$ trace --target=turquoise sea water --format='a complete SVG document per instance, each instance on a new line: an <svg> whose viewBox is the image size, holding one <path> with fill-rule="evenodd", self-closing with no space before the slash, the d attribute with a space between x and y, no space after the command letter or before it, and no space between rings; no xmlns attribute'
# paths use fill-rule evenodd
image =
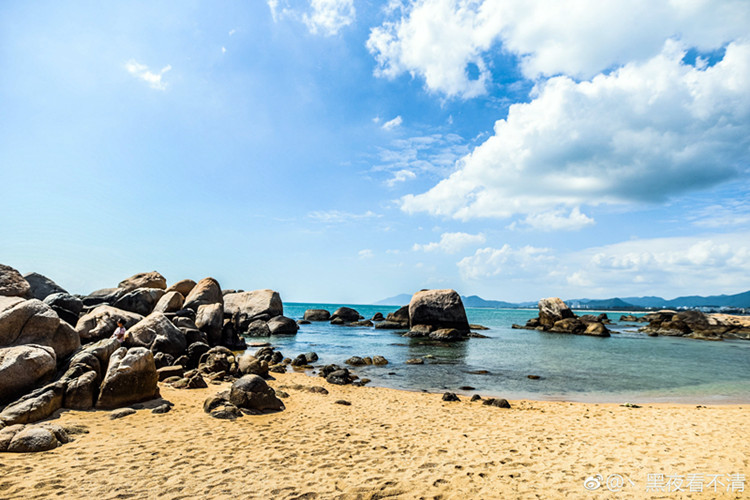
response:
<svg viewBox="0 0 750 500"><path fill-rule="evenodd" d="M335 363L342 365L348 357L382 355L389 360L389 365L360 367L353 369L359 376L371 379L373 385L416 391L442 392L448 390L469 395L475 393L512 399L531 399L606 402L750 403L750 341L713 342L671 337L649 337L636 331L640 325L619 323L620 313L607 313L616 324L609 326L614 334L608 338L580 336L511 329L513 323L523 324L537 314L537 310L467 309L468 321L486 326L491 330L479 332L490 337L449 344L406 338L394 331L331 325L325 322L302 325L297 335L288 337L271 337L270 342L281 350L285 356L294 358L299 353L315 351L321 359L315 365ZM341 305L303 303L286 303L284 307L286 316L300 320L307 308L323 308L332 312ZM398 308L386 306L350 305L368 319L378 312L385 314ZM406 359L429 356L424 365L405 365ZM542 376L540 380L528 379L529 374ZM472 386L473 390L460 391L460 386ZM489 374L470 374L478 370L487 370Z"/></svg>

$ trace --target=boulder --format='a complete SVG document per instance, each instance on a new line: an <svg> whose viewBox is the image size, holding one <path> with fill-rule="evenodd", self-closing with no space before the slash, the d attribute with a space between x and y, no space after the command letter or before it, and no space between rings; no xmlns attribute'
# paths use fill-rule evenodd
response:
<svg viewBox="0 0 750 500"><path fill-rule="evenodd" d="M410 325L429 325L435 329L450 328L466 332L470 330L464 307L459 294L453 290L444 289L442 290L425 290L418 292L413 295L409 305L409 317Z"/></svg>
<svg viewBox="0 0 750 500"><path fill-rule="evenodd" d="M353 356L344 361L347 364L353 366L363 366L367 364L363 358L358 356Z"/></svg>
<svg viewBox="0 0 750 500"><path fill-rule="evenodd" d="M348 369L344 368L344 369L337 370L332 372L326 376L326 382L337 385L344 385L351 384L354 379Z"/></svg>
<svg viewBox="0 0 750 500"><path fill-rule="evenodd" d="M264 378L268 376L269 367L268 362L259 360L254 356L249 353L246 353L239 358L238 367L240 373L244 375L251 374L258 375Z"/></svg>
<svg viewBox="0 0 750 500"><path fill-rule="evenodd" d="M572 311L560 298L554 297L542 299L538 302L539 314L539 323L546 328L550 328L554 326L557 321L575 318L575 315Z"/></svg>
<svg viewBox="0 0 750 500"><path fill-rule="evenodd" d="M220 303L215 303L211 304L204 304L197 307L195 323L198 329L206 334L209 345L219 345L222 340L222 330L224 322L224 306Z"/></svg>
<svg viewBox="0 0 750 500"><path fill-rule="evenodd" d="M97 290L82 298L82 300L84 307L92 307L104 304L109 305L113 304L125 291L119 288L106 288Z"/></svg>
<svg viewBox="0 0 750 500"><path fill-rule="evenodd" d="M134 290L140 288L152 288L164 290L166 289L166 280L160 273L153 271L154 272L140 273L132 276L122 281L118 284L118 288L128 291Z"/></svg>
<svg viewBox="0 0 750 500"><path fill-rule="evenodd" d="M376 322L384 321L385 319L381 312L377 312L371 319L371 321Z"/></svg>
<svg viewBox="0 0 750 500"><path fill-rule="evenodd" d="M279 293L272 290L265 289L253 291L236 293L231 293L224 296L224 309L227 316L231 316L237 330L241 333L247 331L250 324L257 320L267 321L274 317L283 315L283 306Z"/></svg>
<svg viewBox="0 0 750 500"><path fill-rule="evenodd" d="M297 333L299 327L294 320L283 316L276 316L268 321L267 325L272 335L293 335Z"/></svg>
<svg viewBox="0 0 750 500"><path fill-rule="evenodd" d="M185 279L175 283L169 287L166 291L168 293L174 291L180 293L183 297L187 297L192 290L196 285L195 281L189 279Z"/></svg>
<svg viewBox="0 0 750 500"><path fill-rule="evenodd" d="M444 341L448 341L463 340L467 338L467 332L462 331L452 328L443 328L429 333L428 338L435 340Z"/></svg>
<svg viewBox="0 0 750 500"><path fill-rule="evenodd" d="M159 352L154 354L154 361L158 372L161 368L168 367L173 365L175 361L175 357L169 354L163 352Z"/></svg>
<svg viewBox="0 0 750 500"><path fill-rule="evenodd" d="M232 384L229 396L229 402L239 408L260 413L264 412L285 410L285 408L281 400L276 397L273 389L267 385L264 379L257 375L244 375Z"/></svg>
<svg viewBox="0 0 750 500"><path fill-rule="evenodd" d="M581 321L578 318L574 317L570 318L561 319L555 322L547 331L555 333L559 333L580 334L584 333L586 329L586 324Z"/></svg>
<svg viewBox="0 0 750 500"><path fill-rule="evenodd" d="M226 320L223 325L220 344L234 351L242 351L246 349L247 345L245 340L236 333L234 325L230 320Z"/></svg>
<svg viewBox="0 0 750 500"><path fill-rule="evenodd" d="M161 313L175 312L179 310L183 307L184 299L183 295L176 291L171 291L164 293L152 310L155 312L163 312Z"/></svg>
<svg viewBox="0 0 750 500"><path fill-rule="evenodd" d="M29 284L17 270L9 266L0 264L0 296L14 296L26 298L30 296L31 288Z"/></svg>
<svg viewBox="0 0 750 500"><path fill-rule="evenodd" d="M496 407L510 409L511 407L509 403L506 399L498 398L489 398L483 401L483 405L494 406Z"/></svg>
<svg viewBox="0 0 750 500"><path fill-rule="evenodd" d="M114 302L113 307L145 316L151 313L158 302L165 293L163 289L155 288L137 288L122 295Z"/></svg>
<svg viewBox="0 0 750 500"><path fill-rule="evenodd" d="M256 320L249 324L245 333L246 335L254 337L263 337L271 335L271 331L266 321L260 320Z"/></svg>
<svg viewBox="0 0 750 500"><path fill-rule="evenodd" d="M347 307L339 307L331 316L331 320L339 318L345 322L353 322L357 321L362 318L360 314L354 309Z"/></svg>
<svg viewBox="0 0 750 500"><path fill-rule="evenodd" d="M197 368L203 355L207 353L211 349L207 343L199 342L195 342L190 344L187 350L187 356L189 360L186 368L192 369Z"/></svg>
<svg viewBox="0 0 750 500"><path fill-rule="evenodd" d="M307 309L304 314L303 319L309 321L329 321L331 317L331 313L324 309Z"/></svg>
<svg viewBox="0 0 750 500"><path fill-rule="evenodd" d="M599 322L594 322L587 324L583 335L597 336L604 337L609 337L610 333L604 324Z"/></svg>
<svg viewBox="0 0 750 500"><path fill-rule="evenodd" d="M75 327L78 319L83 308L83 303L80 298L66 293L54 293L49 295L44 299L44 303L50 306L58 315L62 319Z"/></svg>
<svg viewBox="0 0 750 500"><path fill-rule="evenodd" d="M385 319L386 322L398 324L398 328L408 328L410 323L409 318L409 305L401 307L397 310L391 313L388 313Z"/></svg>
<svg viewBox="0 0 750 500"><path fill-rule="evenodd" d="M387 365L388 363L387 359L382 356L378 355L374 356L373 355L372 362L373 360L373 365L377 365L381 366L383 365Z"/></svg>
<svg viewBox="0 0 750 500"><path fill-rule="evenodd" d="M122 347L112 354L106 374L102 383L96 407L100 409L114 409L138 402L153 399L159 396L158 378L152 352L147 349L140 347L128 349Z"/></svg>
<svg viewBox="0 0 750 500"><path fill-rule="evenodd" d="M215 373L224 372L228 374L234 371L236 360L234 354L228 348L221 346L217 346L211 348L202 355L199 364L199 369L204 373Z"/></svg>
<svg viewBox="0 0 750 500"><path fill-rule="evenodd" d="M61 445L54 433L50 430L44 427L38 426L26 426L22 430L16 433L8 446L8 452L24 453L46 451L54 449Z"/></svg>
<svg viewBox="0 0 750 500"><path fill-rule="evenodd" d="M41 382L48 380L55 374L57 358L54 351L50 346L32 345L34 344L0 348L0 403L10 401L19 396L28 392Z"/></svg>
<svg viewBox="0 0 750 500"><path fill-rule="evenodd" d="M7 346L33 344L49 346L53 348L57 357L61 359L67 356L80 346L80 338L78 334L69 324L62 322L58 316L51 307L37 299L25 300L3 297L0 301L0 346Z"/></svg>
<svg viewBox="0 0 750 500"><path fill-rule="evenodd" d="M82 342L90 342L110 337L114 332L117 326L117 319L123 319L125 328L130 328L145 318L142 315L118 309L108 305L100 305L80 318L76 326L76 330L80 336Z"/></svg>
<svg viewBox="0 0 750 500"><path fill-rule="evenodd" d="M376 324L375 327L376 329L393 330L401 330L410 328L409 327L408 323L395 322L386 320Z"/></svg>
<svg viewBox="0 0 750 500"><path fill-rule="evenodd" d="M68 380L65 388L62 405L65 408L80 410L88 410L94 407L96 397L98 393L98 388L99 376L97 372L92 370L87 372L72 380Z"/></svg>
<svg viewBox="0 0 750 500"><path fill-rule="evenodd" d="M198 306L209 304L222 304L224 303L220 285L214 278L209 277L201 280L195 285L186 297L183 306L186 309L191 309L197 312Z"/></svg>
<svg viewBox="0 0 750 500"><path fill-rule="evenodd" d="M98 359L101 369L100 375L104 375L108 366L111 355L121 347L121 344L115 338L107 338L84 346L83 352L88 353L94 356ZM74 355L74 361L76 358Z"/></svg>
<svg viewBox="0 0 750 500"><path fill-rule="evenodd" d="M43 300L50 295L60 293L67 294L67 291L48 278L40 274L34 272L24 275L24 278L30 286L30 291L31 297L41 300Z"/></svg>
<svg viewBox="0 0 750 500"><path fill-rule="evenodd" d="M0 422L8 426L16 424L22 424L39 421L48 417L62 407L64 389L66 384L61 382L57 382L35 390L4 408L0 415Z"/></svg>
<svg viewBox="0 0 750 500"><path fill-rule="evenodd" d="M442 400L448 402L459 402L460 400L456 394L451 392L445 392L442 397Z"/></svg>
<svg viewBox="0 0 750 500"><path fill-rule="evenodd" d="M127 346L136 346L150 349L153 353L162 352L178 357L184 353L187 346L185 336L163 313L155 312L143 319L135 325L128 329L125 344Z"/></svg>

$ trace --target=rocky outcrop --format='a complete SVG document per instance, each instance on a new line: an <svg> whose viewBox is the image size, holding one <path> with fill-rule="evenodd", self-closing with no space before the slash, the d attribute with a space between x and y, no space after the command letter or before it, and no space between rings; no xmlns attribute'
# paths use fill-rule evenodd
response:
<svg viewBox="0 0 750 500"><path fill-rule="evenodd" d="M365 319L355 309L347 307L339 307L331 316L331 320L340 319L344 322L355 322L361 319Z"/></svg>
<svg viewBox="0 0 750 500"><path fill-rule="evenodd" d="M408 308L411 331L423 331L425 326L431 332L444 329L450 329L463 333L457 336L447 335L440 335L445 340L454 340L465 337L470 330L464 307L459 294L453 290L444 289L442 290L423 290L414 294ZM417 329L418 325L422 324L423 328Z"/></svg>
<svg viewBox="0 0 750 500"><path fill-rule="evenodd" d="M229 395L229 402L238 408L245 410L252 413L262 413L285 410L285 408L281 400L277 398L273 389L267 385L264 379L257 375L245 375L232 384Z"/></svg>
<svg viewBox="0 0 750 500"><path fill-rule="evenodd" d="M108 305L100 305L80 318L75 328L84 343L98 340L109 337L113 334L117 326L117 319L123 319L126 330L144 319L142 315L118 309Z"/></svg>
<svg viewBox="0 0 750 500"><path fill-rule="evenodd" d="M27 425L19 424L0 430L0 452L10 452L21 453L38 452L52 450L73 440L70 436L71 430L59 425L48 423L34 425Z"/></svg>
<svg viewBox="0 0 750 500"><path fill-rule="evenodd" d="M7 426L18 424L24 424L41 420L48 417L62 407L64 389L66 385L62 382L56 382L35 390L4 408L0 414L0 423L4 423Z"/></svg>
<svg viewBox="0 0 750 500"><path fill-rule="evenodd" d="M29 273L23 276L30 286L30 293L31 297L41 300L45 300L46 297L52 294L61 293L67 293L67 291L48 278L40 274L33 272L34 273Z"/></svg>
<svg viewBox="0 0 750 500"><path fill-rule="evenodd" d="M127 338L125 344L129 346L143 347L149 349L154 353L161 352L169 354L177 358L185 352L187 345L184 333L179 329L161 312L155 312L145 318L127 330Z"/></svg>
<svg viewBox="0 0 750 500"><path fill-rule="evenodd" d="M572 319L576 317L570 308L560 299L556 297L541 299L538 304L539 312L539 324L546 329L551 329L556 322L566 319Z"/></svg>
<svg viewBox="0 0 750 500"><path fill-rule="evenodd" d="M51 347L38 345L22 345L18 346L0 348L0 403L10 401L27 392L38 384L51 378L56 369L56 356L54 351Z"/></svg>
<svg viewBox="0 0 750 500"><path fill-rule="evenodd" d="M603 321L608 321L605 314L597 317L589 315L578 318L561 299L554 297L539 300L539 316L528 321L525 326L511 325L515 329L524 329L537 330L554 333L562 333L603 337L609 337L610 333Z"/></svg>
<svg viewBox="0 0 750 500"><path fill-rule="evenodd" d="M220 285L214 278L209 277L201 280L194 286L186 297L183 308L197 311L198 307L202 305L213 304L222 304L224 303Z"/></svg>
<svg viewBox="0 0 750 500"><path fill-rule="evenodd" d="M160 273L153 271L154 272L140 273L132 276L122 281L118 285L118 287L128 292L140 288L151 288L165 290L166 288L166 280Z"/></svg>
<svg viewBox="0 0 750 500"><path fill-rule="evenodd" d="M153 399L159 396L158 383L158 377L152 353L147 348L137 347L129 349L122 347L113 353L109 361L109 365L101 387L96 405L100 409L111 409L118 408L139 402Z"/></svg>
<svg viewBox="0 0 750 500"><path fill-rule="evenodd" d="M195 281L189 279L185 279L175 283L169 287L166 291L168 293L174 291L180 293L183 297L187 297L192 290L196 285Z"/></svg>
<svg viewBox="0 0 750 500"><path fill-rule="evenodd" d="M409 329L409 306L403 306L396 311L391 313L388 313L384 321L378 323L375 327L377 329Z"/></svg>
<svg viewBox="0 0 750 500"><path fill-rule="evenodd" d="M299 327L295 321L289 318L282 316L276 316L268 321L267 325L272 335L293 335L297 333Z"/></svg>
<svg viewBox="0 0 750 500"><path fill-rule="evenodd" d="M112 305L124 292L124 290L119 288L103 288L95 291L82 298L83 305L88 308L100 305Z"/></svg>
<svg viewBox="0 0 750 500"><path fill-rule="evenodd" d="M201 331L206 334L209 345L219 345L222 341L222 330L224 323L224 306L220 303L215 303L211 304L204 304L197 307L196 314L195 325Z"/></svg>
<svg viewBox="0 0 750 500"><path fill-rule="evenodd" d="M163 289L155 288L137 288L122 295L114 302L113 307L145 316L151 313L158 302L165 293Z"/></svg>
<svg viewBox="0 0 750 500"><path fill-rule="evenodd" d="M224 299L224 308L226 316L231 317L236 331L241 334L247 334L250 330L250 325L257 321L262 321L266 322L274 317L283 315L283 305L279 293L272 290L266 289L251 291L225 294Z"/></svg>
<svg viewBox="0 0 750 500"><path fill-rule="evenodd" d="M15 296L25 298L29 297L31 288L29 284L17 270L9 266L0 264L0 296Z"/></svg>
<svg viewBox="0 0 750 500"><path fill-rule="evenodd" d="M153 312L163 312L161 313L175 312L183 308L184 296L180 293L176 291L168 291L162 296L153 308Z"/></svg>
<svg viewBox="0 0 750 500"><path fill-rule="evenodd" d="M75 327L82 311L83 307L83 303L80 298L67 293L54 293L49 295L44 299L44 303L50 306L60 318L62 320Z"/></svg>
<svg viewBox="0 0 750 500"><path fill-rule="evenodd" d="M739 339L750 339L750 317L721 314L715 314L707 315L699 311L690 310L680 311L662 310L642 317L649 324L638 330L652 336L682 336L704 340Z"/></svg>
<svg viewBox="0 0 750 500"><path fill-rule="evenodd" d="M303 319L309 321L329 321L331 317L331 313L327 310L323 309L309 309L304 312Z"/></svg>
<svg viewBox="0 0 750 500"><path fill-rule="evenodd" d="M67 356L80 346L80 338L78 334L68 323L61 321L56 312L48 305L37 299L25 300L14 297L0 297L0 347L17 345L34 344L52 347L57 357L61 359Z"/></svg>

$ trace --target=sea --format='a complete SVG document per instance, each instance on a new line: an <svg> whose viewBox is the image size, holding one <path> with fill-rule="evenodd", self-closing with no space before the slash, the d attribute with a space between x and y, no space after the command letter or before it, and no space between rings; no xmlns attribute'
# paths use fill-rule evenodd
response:
<svg viewBox="0 0 750 500"><path fill-rule="evenodd" d="M467 308L469 323L486 326L490 329L480 332L489 338L474 338L450 344L421 339L403 337L402 332L364 327L348 327L319 322L301 326L296 336L272 336L268 341L287 357L293 358L300 353L315 352L320 357L316 365L335 364L345 366L344 361L352 356L383 356L390 362L384 366L368 366L351 368L361 378L371 379L370 385L413 391L440 392L521 399L615 403L658 403L713 404L750 403L750 341L735 340L709 341L672 337L651 337L637 331L642 324L619 322L622 313L606 312L611 320L611 337L605 338L512 329L511 324L523 324L537 314L537 310ZM383 315L396 310L398 306L302 303L284 303L284 315L296 320L301 319L307 309L325 309L331 312L342 306L352 307L368 320L379 311ZM424 359L424 365L406 365L406 360L417 357ZM580 314L598 314L602 311L576 311ZM260 338L247 338L248 342L265 342ZM309 376L317 376L309 369Z"/></svg>

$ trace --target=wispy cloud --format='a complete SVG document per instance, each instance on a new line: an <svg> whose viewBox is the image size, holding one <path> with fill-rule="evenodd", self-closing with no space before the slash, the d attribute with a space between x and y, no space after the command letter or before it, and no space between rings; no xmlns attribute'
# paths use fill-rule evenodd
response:
<svg viewBox="0 0 750 500"><path fill-rule="evenodd" d="M132 59L126 63L125 68L130 74L142 81L146 82L151 88L159 90L166 90L167 86L166 82L163 81L163 75L172 69L171 64L164 67L157 73L155 73L148 68L148 66L139 63Z"/></svg>
<svg viewBox="0 0 750 500"><path fill-rule="evenodd" d="M303 2L299 0L266 0L274 22L278 22L285 18L291 19L305 24L310 33L326 36L333 36L338 34L343 28L352 24L356 18L356 11L354 5L354 0L311 0Z"/></svg>
<svg viewBox="0 0 750 500"><path fill-rule="evenodd" d="M358 255L360 259L369 259L373 257L374 257L374 252L370 249L363 249L358 252Z"/></svg>
<svg viewBox="0 0 750 500"><path fill-rule="evenodd" d="M403 122L403 118L399 115L394 118L393 119L386 122L382 125L382 129L389 131L395 128L400 126Z"/></svg>
<svg viewBox="0 0 750 500"><path fill-rule="evenodd" d="M360 214L336 210L331 210L327 211L315 211L308 213L307 217L317 222L329 224L338 224L362 220L382 217L382 216L371 211L367 211Z"/></svg>
<svg viewBox="0 0 750 500"><path fill-rule="evenodd" d="M487 240L483 232L475 235L461 232L455 232L451 233L443 233L439 242L432 242L425 244L414 244L412 248L415 251L420 251L429 252L439 250L450 254L454 254L458 252L462 249L468 246L482 244Z"/></svg>

